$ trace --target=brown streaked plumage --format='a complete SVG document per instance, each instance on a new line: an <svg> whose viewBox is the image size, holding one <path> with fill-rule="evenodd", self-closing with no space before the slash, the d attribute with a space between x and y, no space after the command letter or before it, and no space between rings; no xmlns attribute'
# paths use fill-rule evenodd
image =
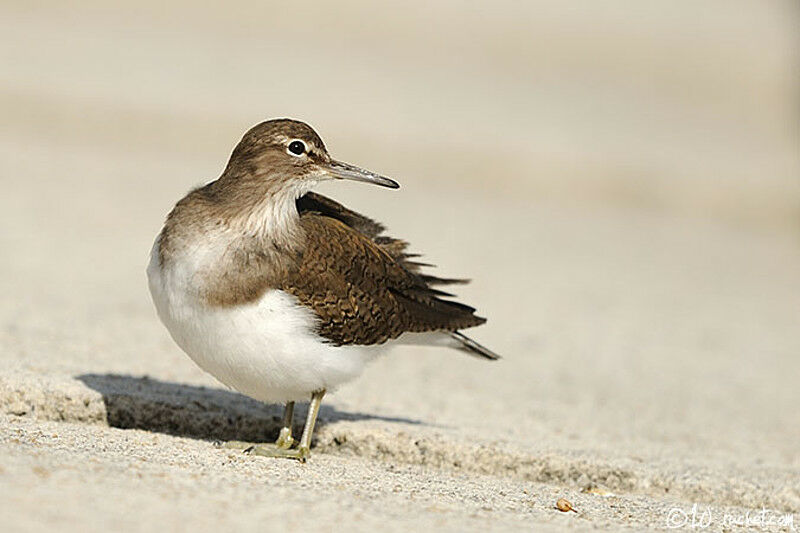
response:
<svg viewBox="0 0 800 533"><path fill-rule="evenodd" d="M475 315L472 307L442 299L450 294L434 289L432 285L463 282L421 274L418 263L408 260L405 241L383 235L384 226L320 194L307 192L294 201L293 220L282 231L244 232L226 252L223 259L206 272L200 290L207 303L214 306L235 306L257 301L268 289L280 289L292 294L319 317L318 334L336 345L353 344L366 345L379 344L405 333L464 329L482 324L486 320ZM267 173L293 173L296 169L291 160L264 151L264 146L288 138L302 138L315 151L317 160L326 161L327 152L321 139L305 124L287 121L279 128L268 122L254 127L236 147L222 177L194 191L178 203L168 217L160 242L160 258L164 261L175 238L182 233L213 233L216 228L231 226L245 229L250 215L278 197L293 194L293 183L288 180L270 180Z"/></svg>
<svg viewBox="0 0 800 533"><path fill-rule="evenodd" d="M297 269L291 269L280 288L296 296L301 303L313 309L320 318L319 334L337 344L376 344L395 338L406 332L424 332L440 330L454 330L480 325L486 320L474 315L474 308L439 298L441 293L430 287L429 283L409 269L400 255L396 255L399 241L390 241L382 245L343 221L314 211L301 212L300 223L308 237ZM360 215L350 212L352 220L363 219ZM314 195L315 199L335 203L326 198Z"/></svg>
<svg viewBox="0 0 800 533"><path fill-rule="evenodd" d="M349 179L395 188L400 186L392 180L331 158L319 136L307 124L287 119L263 122L248 131L234 150L220 178L187 194L170 213L153 249L147 277L159 315L178 344L203 368L228 385L259 400L287 399L286 422L276 449L263 453L306 459L316 413L324 391L355 377L380 345L394 339L453 347L493 360L499 356L458 331L485 323L472 307L454 301L436 286L467 282L424 274L405 241L385 235L381 224L348 209L333 200L309 191L322 180ZM300 444L294 449L290 431L293 400L312 393L312 406Z"/></svg>

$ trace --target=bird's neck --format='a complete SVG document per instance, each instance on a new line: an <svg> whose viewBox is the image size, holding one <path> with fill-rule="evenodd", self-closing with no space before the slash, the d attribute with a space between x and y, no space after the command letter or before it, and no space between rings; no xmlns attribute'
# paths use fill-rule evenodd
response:
<svg viewBox="0 0 800 533"><path fill-rule="evenodd" d="M295 201L309 190L313 184L306 182L293 182L276 179L269 179L269 176L250 176L229 181L224 176L215 182L217 189L214 195L223 219L228 227L235 232L241 233L243 237L254 238L281 248L296 249L302 244L304 238Z"/></svg>

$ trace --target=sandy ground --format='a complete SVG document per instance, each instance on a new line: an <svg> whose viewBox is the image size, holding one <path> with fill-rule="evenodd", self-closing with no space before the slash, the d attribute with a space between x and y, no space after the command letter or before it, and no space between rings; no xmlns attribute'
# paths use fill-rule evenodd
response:
<svg viewBox="0 0 800 533"><path fill-rule="evenodd" d="M684 25L683 40L645 42L678 55L660 58L665 72L696 85L690 97L637 88L663 130L654 140L636 108L620 108L633 89L619 72L564 88L558 76L530 79L497 59L523 38L557 41L554 20L567 33L591 26L594 15L566 24L555 4L542 3L529 28L508 20L485 38L496 48L468 63L476 72L440 72L446 50L423 58L433 88L461 87L425 104L426 85L409 83L387 98L378 95L394 81L382 59L413 80L423 79L407 57L390 53L420 22L407 12L375 46L381 54L338 57L341 50L299 40L299 56L308 59L313 51L345 62L359 83L377 84L338 107L311 93L315 73L297 69L301 89L271 84L263 72L236 86L230 80L260 61L262 50L244 46L260 36L253 21L232 32L219 12L220 33L207 34L216 13L192 10L180 34L168 32L184 14L144 4L145 15L91 8L34 12L22 4L3 7L2 33L20 48L2 72L0 139L0 295L0 519L4 531L298 530L604 530L690 528L693 504L714 530L777 530L800 513L800 332L800 260L797 132L785 126L793 80L785 71L780 9L727 12L707 27ZM398 348L325 401L312 459L307 465L251 457L216 446L217 439L274 439L281 407L261 405L225 389L180 353L156 318L144 283L147 254L167 210L187 189L216 175L241 131L267 114L312 116L335 156L395 176L404 186L396 192L346 184L325 186L322 191L381 220L449 275L474 279L458 293L490 319L474 336L505 356L495 364L432 349ZM727 54L712 46L692 48L694 33L736 30L757 32L755 58L732 51L742 61L722 72L678 65L682 47L709 61ZM477 142L493 116L504 117L504 141L493 152ZM591 48L611 55L636 34L618 18L615 35ZM492 67L520 74L499 82L508 98L496 99L487 84L463 82L496 72ZM632 13L655 36L673 35L659 13ZM560 44L553 65L530 52L544 74L580 54ZM373 30L342 18L356 43L368 42ZM589 77L605 72L585 57L572 67ZM279 52L289 31L275 27L268 41ZM742 79L724 99L713 93L717 83ZM604 105L571 112L591 91ZM564 496L580 512L564 514L553 507ZM335 96L355 87L326 77ZM652 50L646 48L625 58L635 68ZM202 59L185 62L191 42L203 49ZM613 136L587 126L612 122ZM480 16L464 16L463 25L480 28ZM479 101L487 104L468 116L460 111Z"/></svg>

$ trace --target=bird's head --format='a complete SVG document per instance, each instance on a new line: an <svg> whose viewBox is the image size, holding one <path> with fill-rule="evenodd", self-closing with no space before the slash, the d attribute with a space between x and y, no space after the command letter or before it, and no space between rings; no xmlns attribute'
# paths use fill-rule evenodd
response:
<svg viewBox="0 0 800 533"><path fill-rule="evenodd" d="M396 189L400 185L393 180L355 166L332 159L323 142L316 132L306 123L289 119L275 119L260 123L249 130L235 148L223 176L233 179L244 177L251 179L258 179L307 190L320 181L339 179L359 181Z"/></svg>

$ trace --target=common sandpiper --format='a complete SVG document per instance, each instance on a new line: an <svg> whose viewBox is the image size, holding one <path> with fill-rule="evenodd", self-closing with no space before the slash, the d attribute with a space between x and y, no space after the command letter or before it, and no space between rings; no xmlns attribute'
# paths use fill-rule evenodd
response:
<svg viewBox="0 0 800 533"><path fill-rule="evenodd" d="M306 123L288 119L266 120L249 130L236 146L221 177L190 192L174 206L154 244L148 269L149 286L159 317L177 344L202 368L224 384L262 402L286 402L282 427L276 442L249 448L254 454L306 460L323 394L358 376L366 364L393 343L428 344L451 347L494 361L498 356L459 331L485 323L472 307L451 300L449 294L434 287L465 282L425 274L404 241L385 235L383 225L311 190L323 180L354 180L397 189L397 181L331 158L319 135ZM293 402L311 398L305 426L299 442L292 438Z"/></svg>

